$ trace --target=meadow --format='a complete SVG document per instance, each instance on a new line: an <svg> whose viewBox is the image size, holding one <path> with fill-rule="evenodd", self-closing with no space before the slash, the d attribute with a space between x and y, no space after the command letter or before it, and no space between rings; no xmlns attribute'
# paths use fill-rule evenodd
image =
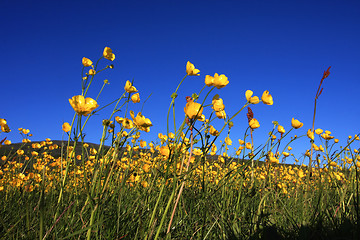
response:
<svg viewBox="0 0 360 240"><path fill-rule="evenodd" d="M292 143L298 140L297 131L304 126L300 120L290 118L292 128L287 131L275 121L266 141L258 146L254 146L253 132L261 125L252 113L252 107L257 104L274 105L273 98L270 92L265 89L261 97L255 96L251 90L244 92L244 105L230 117L225 110L225 104L218 94L211 94L213 90L226 87L229 81L225 74L206 75L204 85L200 92L192 94L183 101L184 115L181 126L175 123L175 102L181 85L186 78L199 77L199 70L190 62L183 66L185 75L172 95L166 115L167 132L157 134L159 138L147 143L140 136L150 131L154 124L140 112L131 111L132 105L142 102L135 82L126 81L123 94L105 106L99 106L97 102L104 88L108 83L106 79L95 100L88 96L88 91L97 75L112 68L115 55L110 48L106 46L101 57L94 63L85 56L82 60L82 94L73 96L69 102L74 111L72 122L65 122L62 127L68 141L53 141L49 138L39 142L31 142L30 129L12 129L5 116L0 116L0 141L0 239L225 239L357 239L360 233L359 220L359 177L360 159L357 134L348 137L346 146L339 146L339 141L328 131L313 127L305 133L310 143L303 151L303 159L296 159L292 153ZM95 144L86 143L84 132L90 118L104 108L113 108L111 116L104 116L101 141ZM231 139L229 134L234 126L232 120L240 113L246 113L248 120L248 128L242 137ZM315 99L313 122L315 122L317 101L322 92L322 83L331 74L328 67L320 81ZM12 131L18 131L23 137L23 144L12 144L7 135ZM294 158L296 164L282 164L286 158ZM218 120L223 126L217 129L212 124ZM238 146L234 152L229 151L230 146Z"/></svg>

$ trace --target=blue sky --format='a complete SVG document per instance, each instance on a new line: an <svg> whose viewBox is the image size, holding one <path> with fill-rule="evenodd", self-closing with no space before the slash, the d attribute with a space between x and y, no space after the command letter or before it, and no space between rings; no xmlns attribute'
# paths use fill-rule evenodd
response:
<svg viewBox="0 0 360 240"><path fill-rule="evenodd" d="M0 110L0 117L7 120L12 132L8 134L1 134L1 138L6 136L15 143L22 140L16 128L29 128L33 134L32 140L62 139L62 122L71 121L74 113L68 101L72 96L81 94L81 59L86 56L95 62L102 54L104 47L111 47L116 56L115 68L97 75L88 96L95 98L105 78L111 83L105 89L98 102L101 107L122 95L126 80L132 80L139 91L142 102L152 93L144 107L143 114L150 119L154 125L149 133L142 133L142 139L155 140L159 132L166 133L166 114L171 100L170 96L184 76L186 62L191 61L201 72L199 77L188 77L180 89L176 104L176 115L179 123L183 120L184 114L185 97L201 90L206 75L225 74L229 80L229 85L222 89L213 91L210 95L219 94L224 101L228 115L234 114L245 102L245 91L250 89L260 98L264 90L269 90L274 99L274 106L259 104L251 107L262 127L254 131L255 145L264 143L268 132L272 130L272 121L278 121L288 131L291 127L291 118L295 118L304 123L304 127L289 134L303 135L312 125L314 99L318 85L324 71L331 65L330 75L323 83L324 90L319 99L315 127L330 130L343 146L348 136L360 133L358 98L360 39L360 1L143 1L6 1L1 1L0 14L1 37L0 42L1 90L2 102ZM98 143L101 135L101 121L109 116L109 109L92 118L85 130L87 141ZM234 147L238 147L237 139L242 138L247 127L246 110L233 119L235 125L230 134ZM309 147L309 141L303 137L296 145L298 153ZM141 104L130 104L130 109L139 112ZM100 64L105 66L111 62L104 59ZM220 126L220 119L214 124Z"/></svg>

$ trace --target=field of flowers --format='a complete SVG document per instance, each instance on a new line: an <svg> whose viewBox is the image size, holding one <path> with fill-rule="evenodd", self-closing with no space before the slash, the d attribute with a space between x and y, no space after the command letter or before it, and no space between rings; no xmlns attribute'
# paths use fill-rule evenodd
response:
<svg viewBox="0 0 360 240"><path fill-rule="evenodd" d="M126 81L123 95L107 106L99 106L97 102L107 81L103 85L96 99L86 96L96 75L112 67L111 63L103 68L97 67L104 61L115 61L115 54L107 46L95 64L88 58L83 58L82 94L74 96L68 100L75 112L71 123L64 123L62 128L68 137L68 141L53 141L48 138L41 142L32 143L30 130L19 128L19 133L23 135L23 144L12 144L6 135L11 130L4 116L0 120L1 132L0 159L0 239L241 239L357 239L360 233L359 220L359 188L358 184L360 163L359 149L352 148L359 139L357 135L349 136L346 146L340 147L331 132L312 128L307 131L308 149L303 149L304 160L310 164L282 164L282 159L291 156L291 143L299 138L295 135L290 137L289 133L304 126L298 119L291 119L292 128L288 131L275 122L266 142L259 147L254 146L253 133L260 126L250 107L256 104L274 105L270 92L265 89L260 99L250 90L245 92L246 104L230 117L225 111L225 105L218 94L210 98L212 90L224 88L230 82L224 74L206 75L204 86L200 92L187 97L184 105L184 118L180 126L176 126L174 117L175 103L180 86L187 77L198 76L200 71L192 63L187 62L185 75L172 95L167 116L167 133L158 133L158 139L148 143L141 139L141 133L150 131L153 122L140 112L136 113L130 110L132 104L140 103L140 95L133 82ZM104 117L101 142L95 144L86 143L83 133L89 119L101 109L113 107L112 115ZM244 139L235 139L239 146L233 154L227 153L233 142L229 135L233 126L233 118L243 111L247 112L248 124ZM330 73L330 68L323 73L315 99L314 122L316 111L316 102L322 91L321 85ZM222 128L215 129L212 123L219 120L223 122ZM207 116L203 115L204 108L212 112ZM106 147L105 141L110 139L111 145ZM287 143L284 139L287 135L291 138ZM221 146L215 144L220 139ZM171 133L170 127L176 130Z"/></svg>

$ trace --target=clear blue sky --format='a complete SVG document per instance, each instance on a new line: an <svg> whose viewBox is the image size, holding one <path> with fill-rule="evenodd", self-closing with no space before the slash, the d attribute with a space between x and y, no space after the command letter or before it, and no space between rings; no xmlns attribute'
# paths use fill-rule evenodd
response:
<svg viewBox="0 0 360 240"><path fill-rule="evenodd" d="M291 118L295 117L304 123L304 127L291 133L301 135L311 128L315 93L324 70L332 66L330 75L323 84L324 90L319 99L315 127L330 130L343 146L347 136L360 132L359 120L360 114L358 95L360 60L360 1L352 1L185 1L17 1L3 0L0 4L0 19L1 35L0 39L1 97L0 117L6 119L13 132L0 135L16 142L22 141L17 128L29 128L33 134L32 140L62 139L61 124L72 119L74 113L67 99L81 93L81 58L86 57L96 62L106 45L112 49L116 56L114 69L98 74L88 96L95 98L105 78L111 83L105 89L98 102L101 107L122 94L126 80L134 80L142 101L152 94L144 107L143 114L152 120L153 126L150 133L142 133L144 140L154 140L159 132L166 133L166 116L171 94L185 74L186 61L191 61L201 72L199 77L188 77L181 87L176 104L178 121L182 120L186 96L199 91L204 84L205 75L225 74L229 79L228 87L212 92L211 97L217 93L224 101L227 114L232 115L245 103L245 90L250 89L260 98L264 90L269 90L274 99L274 106L268 106L261 103L251 108L262 126L254 132L255 146L263 143L275 119L289 131ZM105 111L90 121L85 131L87 141L98 143L101 133L101 120L108 117L109 113ZM238 147L237 139L242 138L247 125L246 110L233 120L235 124L230 136L233 141L233 147ZM131 104L129 108L136 112L140 110L142 104ZM304 145L302 150L309 146L308 139L298 142ZM105 65L110 62L104 60L101 64ZM218 119L216 127L222 123Z"/></svg>

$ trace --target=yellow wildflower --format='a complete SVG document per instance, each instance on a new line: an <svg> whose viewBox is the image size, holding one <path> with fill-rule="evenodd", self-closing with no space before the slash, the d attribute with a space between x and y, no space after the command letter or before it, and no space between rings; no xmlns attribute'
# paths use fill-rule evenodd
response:
<svg viewBox="0 0 360 240"><path fill-rule="evenodd" d="M285 130L283 126L279 125L278 126L278 132L282 134L286 133L285 132Z"/></svg>
<svg viewBox="0 0 360 240"><path fill-rule="evenodd" d="M203 111L203 107L198 103L192 101L194 100L190 100L186 105L184 108L184 111L186 115L189 119L196 119L194 118L200 119Z"/></svg>
<svg viewBox="0 0 360 240"><path fill-rule="evenodd" d="M135 103L139 103L140 102L140 98L139 93L135 93L137 94L133 94L131 97L132 102Z"/></svg>
<svg viewBox="0 0 360 240"><path fill-rule="evenodd" d="M128 93L132 93L137 92L137 90L128 79L125 85L124 90Z"/></svg>
<svg viewBox="0 0 360 240"><path fill-rule="evenodd" d="M82 63L84 67L88 67L92 65L93 63L91 60L85 57L83 57L82 62Z"/></svg>
<svg viewBox="0 0 360 240"><path fill-rule="evenodd" d="M122 123L123 127L127 129L131 129L134 128L134 124L133 123L130 119L126 118L124 118L121 123Z"/></svg>
<svg viewBox="0 0 360 240"><path fill-rule="evenodd" d="M249 90L248 89L245 93L245 96L248 102L252 104L256 104L259 103L260 100L259 99L257 96L252 97L253 93L253 91Z"/></svg>
<svg viewBox="0 0 360 240"><path fill-rule="evenodd" d="M62 129L64 132L69 132L71 129L71 127L69 123L68 122L65 122L64 124L63 122Z"/></svg>
<svg viewBox="0 0 360 240"><path fill-rule="evenodd" d="M229 82L227 77L223 74L220 75L216 73L215 72L214 77L213 77L209 75L206 75L205 80L205 84L208 86L213 86L218 88L219 89L225 87Z"/></svg>
<svg viewBox="0 0 360 240"><path fill-rule="evenodd" d="M86 98L85 100L84 96L80 95L76 95L78 96L73 96L72 99L69 99L69 102L75 111L78 115L82 115L86 116L99 106L95 100L91 98Z"/></svg>
<svg viewBox="0 0 360 240"><path fill-rule="evenodd" d="M297 129L302 127L303 125L303 123L302 123L296 119L292 118L291 124L293 128Z"/></svg>
<svg viewBox="0 0 360 240"><path fill-rule="evenodd" d="M188 61L186 67L186 73L190 76L199 76L200 74L199 75L200 70L195 68L195 67L192 63Z"/></svg>
<svg viewBox="0 0 360 240"><path fill-rule="evenodd" d="M334 136L330 136L331 133L330 131L325 131L325 133L321 134L321 137L326 140L329 140L334 138ZM330 133L326 133L329 132L330 132Z"/></svg>
<svg viewBox="0 0 360 240"><path fill-rule="evenodd" d="M209 131L209 133L213 136L218 136L219 132L211 125Z"/></svg>
<svg viewBox="0 0 360 240"><path fill-rule="evenodd" d="M115 59L115 55L112 53L112 49L108 47L105 47L104 51L103 52L103 57L109 60L113 61Z"/></svg>
<svg viewBox="0 0 360 240"><path fill-rule="evenodd" d="M261 100L262 98L263 103L267 104L268 105L273 105L273 99L271 95L270 95L268 90L264 91Z"/></svg>
<svg viewBox="0 0 360 240"><path fill-rule="evenodd" d="M226 117L226 113L223 109L223 111L219 111L215 112L216 116L220 119L225 119Z"/></svg>
<svg viewBox="0 0 360 240"><path fill-rule="evenodd" d="M323 132L323 130L319 128L315 130L315 133L319 135Z"/></svg>
<svg viewBox="0 0 360 240"><path fill-rule="evenodd" d="M92 76L96 74L96 71L94 69L90 69L88 73L88 75L91 75Z"/></svg>
<svg viewBox="0 0 360 240"><path fill-rule="evenodd" d="M217 112L220 111L224 110L225 109L225 105L223 104L223 100L220 98L213 98L212 103L212 109Z"/></svg>
<svg viewBox="0 0 360 240"><path fill-rule="evenodd" d="M11 143L11 141L9 140L5 140L4 143L6 145L10 145Z"/></svg>
<svg viewBox="0 0 360 240"><path fill-rule="evenodd" d="M170 153L170 150L168 146L162 146L160 149L160 154L163 156L169 157Z"/></svg>
<svg viewBox="0 0 360 240"><path fill-rule="evenodd" d="M134 112L132 111L130 111L130 114L133 120L135 125L136 125L138 129L143 131L148 132L150 131L150 127L153 126L151 121L150 120L150 119L144 117L141 112L138 113L136 117L134 117Z"/></svg>
<svg viewBox="0 0 360 240"><path fill-rule="evenodd" d="M310 139L314 140L314 132L312 132L310 128L309 130L308 128L307 135Z"/></svg>
<svg viewBox="0 0 360 240"><path fill-rule="evenodd" d="M232 140L228 137L225 138L225 143L228 145L232 145Z"/></svg>
<svg viewBox="0 0 360 240"><path fill-rule="evenodd" d="M251 119L249 123L249 127L252 129L256 129L256 128L260 127L260 125L258 121L256 121L258 120L254 118L252 119Z"/></svg>

